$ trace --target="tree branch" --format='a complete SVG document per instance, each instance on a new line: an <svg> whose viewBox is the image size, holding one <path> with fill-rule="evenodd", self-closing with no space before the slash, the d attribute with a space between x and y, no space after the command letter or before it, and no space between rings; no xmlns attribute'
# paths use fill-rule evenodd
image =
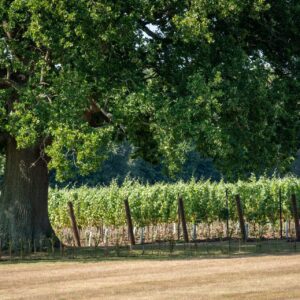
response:
<svg viewBox="0 0 300 300"><path fill-rule="evenodd" d="M111 123L112 121L112 115L109 113L108 113L103 109L99 107L95 100L92 100L90 106L86 111L84 114L85 121L86 120L89 124L90 126L95 127L99 127L105 124L106 123Z"/></svg>
<svg viewBox="0 0 300 300"><path fill-rule="evenodd" d="M3 19L2 24L3 29L9 40L13 40L11 39L13 38L11 33L8 29L8 24L6 20L4 20Z"/></svg>
<svg viewBox="0 0 300 300"><path fill-rule="evenodd" d="M147 35L156 40L166 40L166 39L162 37L158 34L149 29L146 25L147 25L146 23L140 20L139 22L138 22L140 26L142 31L144 31Z"/></svg>
<svg viewBox="0 0 300 300"><path fill-rule="evenodd" d="M44 71L44 65L41 70L40 80L40 84L45 84L44 79L45 72ZM49 60L49 50L47 50L44 58L46 64L48 64Z"/></svg>
<svg viewBox="0 0 300 300"><path fill-rule="evenodd" d="M13 88L17 89L17 84L11 80L7 79L0 79L0 89L6 89Z"/></svg>

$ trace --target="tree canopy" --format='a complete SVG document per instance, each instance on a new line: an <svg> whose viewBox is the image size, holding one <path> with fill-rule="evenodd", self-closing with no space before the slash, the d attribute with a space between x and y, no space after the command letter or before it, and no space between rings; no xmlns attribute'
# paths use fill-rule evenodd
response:
<svg viewBox="0 0 300 300"><path fill-rule="evenodd" d="M50 158L48 167L56 169L57 178L67 178L77 171L84 175L98 167L121 140L128 139L135 147L137 156L141 156L153 163L162 161L171 173L176 172L185 160L186 153L193 149L215 160L218 167L233 178L253 171L262 172L271 168L282 170L289 166L299 144L299 53L299 19L300 5L298 1L270 0L219 0L215 1L201 0L178 1L174 0L131 0L127 1L91 0L0 0L0 144L4 145L8 136L14 137L19 148L28 148L34 145L40 145L42 159Z"/></svg>

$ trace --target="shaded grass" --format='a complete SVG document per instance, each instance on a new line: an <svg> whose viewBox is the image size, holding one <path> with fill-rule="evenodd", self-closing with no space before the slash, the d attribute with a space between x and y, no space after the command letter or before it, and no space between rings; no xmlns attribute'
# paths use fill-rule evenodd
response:
<svg viewBox="0 0 300 300"><path fill-rule="evenodd" d="M11 252L2 252L1 263L15 263L24 262L28 263L42 261L73 261L86 262L90 261L119 260L161 260L178 259L201 258L216 258L239 257L245 257L263 255L279 255L300 253L300 242L280 240L254 240L247 242L243 242L240 240L216 241L200 241L188 243L175 243L173 240L169 241L163 241L149 244L130 246L85 247L80 248L70 247L66 247L59 249L51 247L42 249L45 250L34 253L22 250Z"/></svg>

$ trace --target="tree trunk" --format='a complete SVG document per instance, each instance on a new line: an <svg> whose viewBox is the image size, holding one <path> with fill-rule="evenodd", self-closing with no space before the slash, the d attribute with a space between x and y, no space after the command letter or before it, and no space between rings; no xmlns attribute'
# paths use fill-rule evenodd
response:
<svg viewBox="0 0 300 300"><path fill-rule="evenodd" d="M10 240L14 243L21 241L26 241L50 237L55 235L50 224L48 214L48 173L47 162L41 156L41 151L39 146L26 149L17 149L16 141L9 137L7 142L6 151L6 160L3 189L0 198L0 238L5 243Z"/></svg>

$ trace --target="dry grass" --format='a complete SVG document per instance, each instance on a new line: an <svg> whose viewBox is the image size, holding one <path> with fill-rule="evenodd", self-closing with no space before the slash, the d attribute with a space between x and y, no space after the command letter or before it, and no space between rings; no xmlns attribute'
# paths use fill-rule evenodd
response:
<svg viewBox="0 0 300 300"><path fill-rule="evenodd" d="M220 259L163 260L109 261L91 263L71 262L12 264L0 265L0 299L135 299L256 299L300 299L300 254L295 255L267 256Z"/></svg>

